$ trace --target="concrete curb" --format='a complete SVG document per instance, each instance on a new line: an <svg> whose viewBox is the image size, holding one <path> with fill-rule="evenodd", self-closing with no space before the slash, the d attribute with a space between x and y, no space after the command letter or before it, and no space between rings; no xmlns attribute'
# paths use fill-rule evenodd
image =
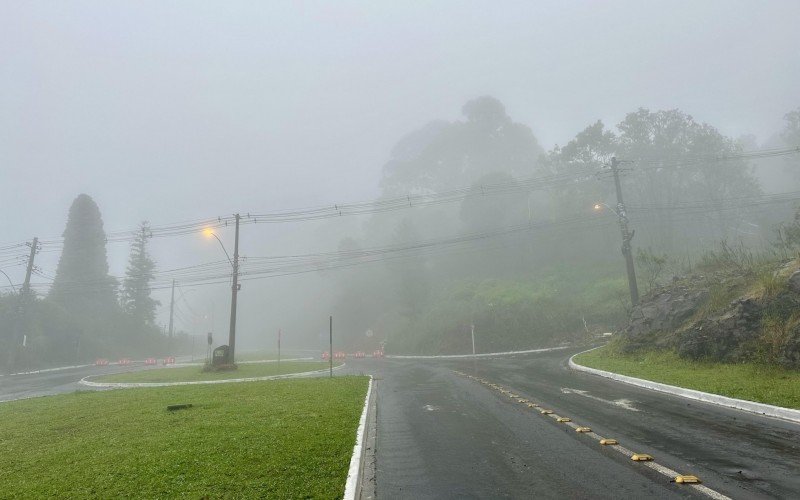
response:
<svg viewBox="0 0 800 500"><path fill-rule="evenodd" d="M27 375L53 372L88 367L94 365L88 364L83 365L76 365L60 367L43 369L30 371L26 372L22 372L7 374L0 374L0 377L7 376Z"/></svg>
<svg viewBox="0 0 800 500"><path fill-rule="evenodd" d="M261 381L305 377L329 372L329 367L323 370L268 376L231 379L199 381L169 382L142 382L138 383L110 382L94 382L87 379L104 375L93 375L82 378L78 384L96 388L129 388L160 387L216 384ZM345 363L333 368L333 370L338 370L345 367Z"/></svg>
<svg viewBox="0 0 800 500"><path fill-rule="evenodd" d="M559 347L535 349L530 350L516 351L499 352L475 354L451 355L387 355L386 358L395 359L447 359L470 358L477 358L503 356L512 355L527 354L567 349L575 346L562 346L564 347Z"/></svg>
<svg viewBox="0 0 800 500"><path fill-rule="evenodd" d="M598 348L594 348L571 356L568 362L569 368L578 371L584 372L655 391L712 404L788 421L795 423L800 423L800 410L797 410L744 400L665 384L614 373L577 364L574 360L575 356Z"/></svg>
<svg viewBox="0 0 800 500"><path fill-rule="evenodd" d="M356 440L350 462L344 493L343 500L355 500L361 498L362 480L362 474L364 465L365 449L365 442L367 435L368 414L373 390L374 379L371 375L356 435Z"/></svg>

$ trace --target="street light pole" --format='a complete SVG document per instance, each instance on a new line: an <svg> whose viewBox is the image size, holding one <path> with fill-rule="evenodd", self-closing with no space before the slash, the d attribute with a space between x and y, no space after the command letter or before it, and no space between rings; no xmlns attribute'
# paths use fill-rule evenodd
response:
<svg viewBox="0 0 800 500"><path fill-rule="evenodd" d="M232 273L232 287L229 337L229 351L228 362L233 365L235 361L235 344L236 322L237 298L239 287L238 281L239 267L239 237L240 215L235 213L235 232L234 255L232 263L233 270Z"/></svg>
<svg viewBox="0 0 800 500"><path fill-rule="evenodd" d="M639 296L638 287L635 274L635 270L632 253L631 243L634 233L629 230L627 217L623 200L618 168L619 162L616 157L612 157L610 166L613 176L615 184L617 199L617 214L623 241L622 248L622 252L625 258L627 274L631 298L632 306L638 305L639 301Z"/></svg>

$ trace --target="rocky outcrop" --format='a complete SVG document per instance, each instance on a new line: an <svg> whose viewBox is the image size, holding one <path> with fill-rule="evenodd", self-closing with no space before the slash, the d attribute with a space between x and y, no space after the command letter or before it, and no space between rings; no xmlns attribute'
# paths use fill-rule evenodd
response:
<svg viewBox="0 0 800 500"><path fill-rule="evenodd" d="M727 272L704 276L697 275L673 280L671 284L660 287L647 295L632 311L628 325L621 333L623 341L619 347L624 351L658 348L675 349L680 356L691 359L736 362L755 360L771 363L777 363L790 368L800 368L800 271L791 272L798 264L794 261L781 268L775 275L786 282L769 296L758 288L754 274ZM734 300L727 302L728 297L738 297ZM742 295L744 290L750 291L747 295Z"/></svg>
<svg viewBox="0 0 800 500"><path fill-rule="evenodd" d="M760 334L760 326L763 310L756 300L751 298L744 298L733 301L730 307L721 314L705 318L679 334L676 338L676 348L680 356L695 359L710 359L729 362L743 361L752 357L752 344Z"/></svg>
<svg viewBox="0 0 800 500"><path fill-rule="evenodd" d="M662 287L648 294L640 304L633 309L628 326L623 332L627 347L631 349L637 349L653 342L659 343L659 339L664 339L658 334L672 332L678 328L693 315L708 298L709 293L708 289L700 286L700 281L696 279L688 283L681 283L675 282L668 286Z"/></svg>
<svg viewBox="0 0 800 500"><path fill-rule="evenodd" d="M800 294L800 270L793 272L789 277L787 284L790 291Z"/></svg>

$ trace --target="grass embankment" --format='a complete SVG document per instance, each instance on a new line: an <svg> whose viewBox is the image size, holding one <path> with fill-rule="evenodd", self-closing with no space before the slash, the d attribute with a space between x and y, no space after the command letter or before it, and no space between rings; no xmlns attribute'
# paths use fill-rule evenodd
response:
<svg viewBox="0 0 800 500"><path fill-rule="evenodd" d="M730 364L691 361L680 358L675 353L667 351L654 351L630 354L619 354L606 346L577 356L574 360L581 365L639 378L731 397L800 410L800 371L786 369L754 363Z"/></svg>
<svg viewBox="0 0 800 500"><path fill-rule="evenodd" d="M325 379L285 380L224 385L188 386L77 393L0 404L0 440L4 449L0 457L0 496L8 498L228 498L341 498L368 382L366 376ZM192 403L194 407L169 413L165 407L174 403Z"/></svg>
<svg viewBox="0 0 800 500"><path fill-rule="evenodd" d="M329 368L328 362L270 362L255 364L239 364L237 370L212 372L203 372L201 366L193 366L152 369L147 370L121 373L99 377L90 380L99 382L122 382L131 383L154 382L177 382L223 380L228 379L259 377L307 372ZM333 363L337 366L342 363Z"/></svg>

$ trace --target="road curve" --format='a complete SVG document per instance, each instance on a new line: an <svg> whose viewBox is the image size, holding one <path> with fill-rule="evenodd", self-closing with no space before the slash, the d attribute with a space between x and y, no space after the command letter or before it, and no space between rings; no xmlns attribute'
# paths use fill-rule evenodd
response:
<svg viewBox="0 0 800 500"><path fill-rule="evenodd" d="M800 490L800 425L641 389L596 376L570 371L567 366L567 359L579 349L515 356L469 360L353 360L350 371L370 373L378 380L377 497L400 498L484 497L531 498L591 498L701 496L686 486L671 483L669 479L597 444L592 440L485 385L453 371L458 371L493 382L524 398L531 399L605 437L615 438L628 449L652 455L658 463L683 474L697 475L710 489L733 498L799 498Z"/></svg>

